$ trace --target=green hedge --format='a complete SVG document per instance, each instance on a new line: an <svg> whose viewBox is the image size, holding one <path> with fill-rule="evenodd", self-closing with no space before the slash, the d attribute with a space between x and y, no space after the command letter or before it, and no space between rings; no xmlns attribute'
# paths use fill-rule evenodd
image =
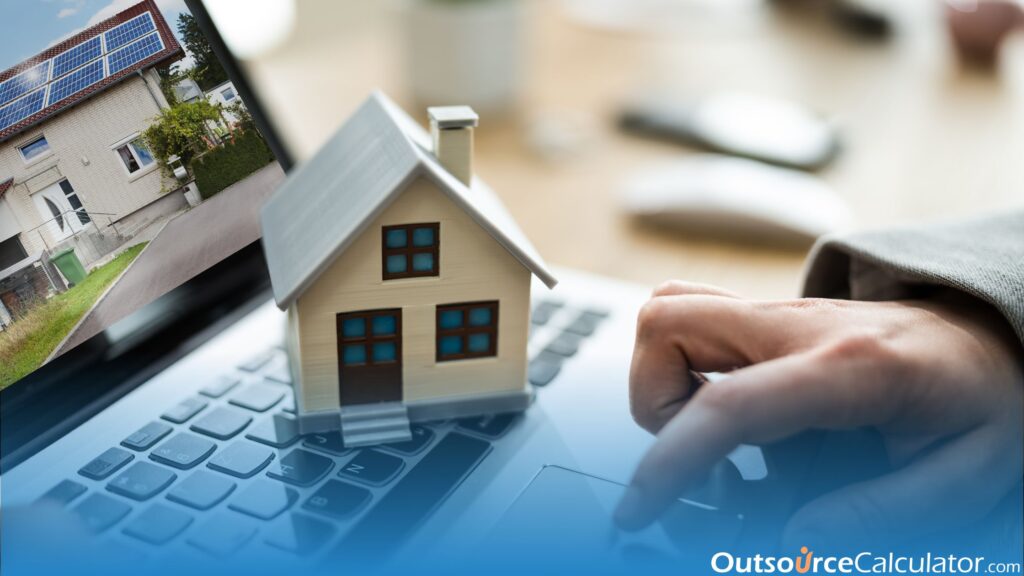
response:
<svg viewBox="0 0 1024 576"><path fill-rule="evenodd" d="M228 142L203 154L195 159L191 165L197 186L204 199L209 198L268 164L275 159L267 144L254 129L237 135L233 142Z"/></svg>

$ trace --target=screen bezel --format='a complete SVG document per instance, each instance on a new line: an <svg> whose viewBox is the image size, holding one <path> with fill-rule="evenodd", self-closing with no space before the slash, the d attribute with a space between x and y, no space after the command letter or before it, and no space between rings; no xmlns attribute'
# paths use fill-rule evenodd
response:
<svg viewBox="0 0 1024 576"><path fill-rule="evenodd" d="M113 344L106 333L99 334L43 366L0 392L0 474L53 442L231 324L235 320L271 296L269 279L260 241L256 241L127 317L145 328ZM230 52L201 0L185 0L185 4L200 26L283 169L290 172L292 160L243 68Z"/></svg>

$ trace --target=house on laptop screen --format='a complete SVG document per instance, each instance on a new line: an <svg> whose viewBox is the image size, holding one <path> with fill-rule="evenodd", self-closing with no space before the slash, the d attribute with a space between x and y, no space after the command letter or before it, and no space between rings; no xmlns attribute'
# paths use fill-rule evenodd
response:
<svg viewBox="0 0 1024 576"><path fill-rule="evenodd" d="M31 303L44 299L51 291L64 289L64 280L48 257L71 248L85 268L111 254L149 223L181 210L186 204L179 184L163 175L156 160L139 136L168 105L158 72L186 56L154 2L145 0L56 44L0 74L0 299L5 317L24 313Z"/></svg>
<svg viewBox="0 0 1024 576"><path fill-rule="evenodd" d="M557 282L491 190L473 175L471 161L476 114L466 106L430 108L433 143L424 131L391 101L379 93L371 96L314 158L297 170L264 206L262 215L264 244L277 304L288 312L288 347L302 433L341 429L346 446L365 445L409 439L409 422L524 410L530 402L526 370L531 280L534 275L550 287Z"/></svg>

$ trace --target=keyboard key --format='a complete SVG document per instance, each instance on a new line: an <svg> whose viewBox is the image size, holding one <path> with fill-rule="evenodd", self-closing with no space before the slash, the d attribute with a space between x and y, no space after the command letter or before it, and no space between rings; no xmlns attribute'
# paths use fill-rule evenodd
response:
<svg viewBox="0 0 1024 576"><path fill-rule="evenodd" d="M134 458L133 454L125 450L115 447L107 450L77 471L78 473L85 477L96 480L101 480L106 478L126 464Z"/></svg>
<svg viewBox="0 0 1024 576"><path fill-rule="evenodd" d="M189 514L159 503L150 506L129 522L123 530L124 534L154 545L163 544L169 541L179 534L192 523L193 519Z"/></svg>
<svg viewBox="0 0 1024 576"><path fill-rule="evenodd" d="M204 470L198 470L176 485L166 496L169 500L200 510L206 510L213 507L229 495L235 488L235 483L223 477Z"/></svg>
<svg viewBox="0 0 1024 576"><path fill-rule="evenodd" d="M355 513L370 501L371 497L369 490L336 480L329 480L302 504L305 509L338 518L345 518Z"/></svg>
<svg viewBox="0 0 1024 576"><path fill-rule="evenodd" d="M311 486L328 474L333 466L332 460L323 456L301 449L294 449L271 466L268 475L273 478L300 486Z"/></svg>
<svg viewBox="0 0 1024 576"><path fill-rule="evenodd" d="M213 398L219 398L238 385L241 380L236 377L222 376L213 382L200 390L200 394Z"/></svg>
<svg viewBox="0 0 1024 576"><path fill-rule="evenodd" d="M360 481L373 485L382 485L394 478L404 466L404 462L399 458L385 454L375 450L363 449L355 457L342 467L338 475L342 477Z"/></svg>
<svg viewBox="0 0 1024 576"><path fill-rule="evenodd" d="M398 547L447 497L482 460L492 447L489 442L453 432L444 437L382 498L346 536L328 561L349 561L352 554L360 554L377 559Z"/></svg>
<svg viewBox="0 0 1024 576"><path fill-rule="evenodd" d="M306 435L302 446L316 449L332 455L341 456L352 451L345 447L340 432L325 432L325 433Z"/></svg>
<svg viewBox="0 0 1024 576"><path fill-rule="evenodd" d="M77 498L87 490L86 486L70 480L63 480L56 485L41 496L38 501L47 501L56 503L62 506L65 506Z"/></svg>
<svg viewBox="0 0 1024 576"><path fill-rule="evenodd" d="M382 448L396 452L405 455L413 455L418 453L429 444L434 436L433 431L423 426L413 425L411 428L411 439L407 441L387 444L380 446Z"/></svg>
<svg viewBox="0 0 1024 576"><path fill-rule="evenodd" d="M564 357L559 356L551 353L541 351L535 358L531 360L528 369L528 381L536 386L545 386L551 382L560 372Z"/></svg>
<svg viewBox="0 0 1024 576"><path fill-rule="evenodd" d="M211 411L191 425L191 430L222 440L227 440L239 433L252 421L252 417L241 411L223 407L219 407Z"/></svg>
<svg viewBox="0 0 1024 576"><path fill-rule="evenodd" d="M115 493L135 500L142 501L151 498L169 486L178 477L172 472L163 468L147 462L136 462L106 485L107 489Z"/></svg>
<svg viewBox="0 0 1024 576"><path fill-rule="evenodd" d="M531 316L531 321L534 325L542 326L548 323L553 315L563 306L563 302L553 301L541 301L534 309Z"/></svg>
<svg viewBox="0 0 1024 576"><path fill-rule="evenodd" d="M264 419L248 431L246 438L277 448L285 448L296 442L299 437L297 421L294 417L284 414L276 414L268 418Z"/></svg>
<svg viewBox="0 0 1024 576"><path fill-rule="evenodd" d="M209 402L196 398L190 398L183 401L163 414L161 418L176 424L180 424L185 422L193 417L207 406Z"/></svg>
<svg viewBox="0 0 1024 576"><path fill-rule="evenodd" d="M73 511L82 519L87 528L94 532L99 533L109 528L126 516L131 510L131 506L104 494L98 493L92 493L79 503Z"/></svg>
<svg viewBox="0 0 1024 576"><path fill-rule="evenodd" d="M255 356L238 366L239 369L248 372L256 372L271 362L279 352L277 349L272 348Z"/></svg>
<svg viewBox="0 0 1024 576"><path fill-rule="evenodd" d="M306 555L322 547L335 533L335 527L319 519L293 512L283 521L276 523L267 534L266 542L272 546L300 555Z"/></svg>
<svg viewBox="0 0 1024 576"><path fill-rule="evenodd" d="M296 403L294 398L288 398L282 407L282 411L292 414L296 414Z"/></svg>
<svg viewBox="0 0 1024 576"><path fill-rule="evenodd" d="M297 491L292 488L261 478L251 482L248 486L244 487L229 505L230 509L264 520L269 520L279 515L291 506L298 497Z"/></svg>
<svg viewBox="0 0 1024 576"><path fill-rule="evenodd" d="M280 387L263 384L252 384L247 386L233 396L229 401L232 404L244 408L258 412L264 412L268 410L284 398L286 391Z"/></svg>
<svg viewBox="0 0 1024 576"><path fill-rule="evenodd" d="M608 314L605 312L593 310L589 310L583 312L565 327L566 331L582 336L590 336L595 332L598 325Z"/></svg>
<svg viewBox="0 0 1024 576"><path fill-rule="evenodd" d="M292 384L292 378L289 363L283 363L276 366L270 370L264 375L266 379L277 383L289 385Z"/></svg>
<svg viewBox="0 0 1024 576"><path fill-rule="evenodd" d="M574 355L578 352L579 346L583 339L583 337L579 335L567 332L563 332L557 336L545 347L544 351L566 357L570 357Z"/></svg>
<svg viewBox="0 0 1024 576"><path fill-rule="evenodd" d="M245 521L235 516L226 514L220 514L213 517L190 532L186 541L191 545L211 555L223 558L231 555L247 543L257 532L256 527L252 525L251 521Z"/></svg>
<svg viewBox="0 0 1024 576"><path fill-rule="evenodd" d="M168 425L157 422L153 422L144 426L129 436L121 442L122 446L138 451L143 451L147 450L172 431L172 427Z"/></svg>
<svg viewBox="0 0 1024 576"><path fill-rule="evenodd" d="M517 413L504 413L464 419L458 421L459 428L493 439L497 438L505 434L510 428L516 419L518 415Z"/></svg>
<svg viewBox="0 0 1024 576"><path fill-rule="evenodd" d="M192 468L205 459L215 450L216 446L213 442L190 433L178 433L151 452L150 459L183 470Z"/></svg>
<svg viewBox="0 0 1024 576"><path fill-rule="evenodd" d="M208 462L207 467L240 478L248 478L253 476L265 467L273 459L274 455L272 451L266 447L243 441L237 441L223 450Z"/></svg>

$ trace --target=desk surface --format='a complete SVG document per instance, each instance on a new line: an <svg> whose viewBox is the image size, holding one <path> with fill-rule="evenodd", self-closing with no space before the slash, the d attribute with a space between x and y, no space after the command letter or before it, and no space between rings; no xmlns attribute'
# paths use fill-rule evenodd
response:
<svg viewBox="0 0 1024 576"><path fill-rule="evenodd" d="M696 23L654 33L593 28L568 17L559 1L527 2L526 73L519 112L500 118L482 117L476 144L476 170L500 195L547 261L648 284L672 277L719 284L752 297L788 297L798 293L804 253L691 238L639 226L618 209L619 182L638 169L694 152L681 146L644 140L616 131L613 119L620 103L640 90L655 89L689 97L724 90L742 90L796 99L837 119L846 151L820 175L849 201L860 229L985 213L1020 205L1024 196L1024 46L1018 37L1004 46L1002 65L996 75L962 70L950 50L939 14L922 0L900 15L896 36L884 42L865 42L812 21L817 16L766 10L710 32ZM301 1L295 31L284 45L247 63L288 143L304 158L316 149L373 88L381 88L415 114L402 73L401 10L393 2ZM576 118L585 142L571 154L556 161L542 158L529 144L528 128L536 117Z"/></svg>

